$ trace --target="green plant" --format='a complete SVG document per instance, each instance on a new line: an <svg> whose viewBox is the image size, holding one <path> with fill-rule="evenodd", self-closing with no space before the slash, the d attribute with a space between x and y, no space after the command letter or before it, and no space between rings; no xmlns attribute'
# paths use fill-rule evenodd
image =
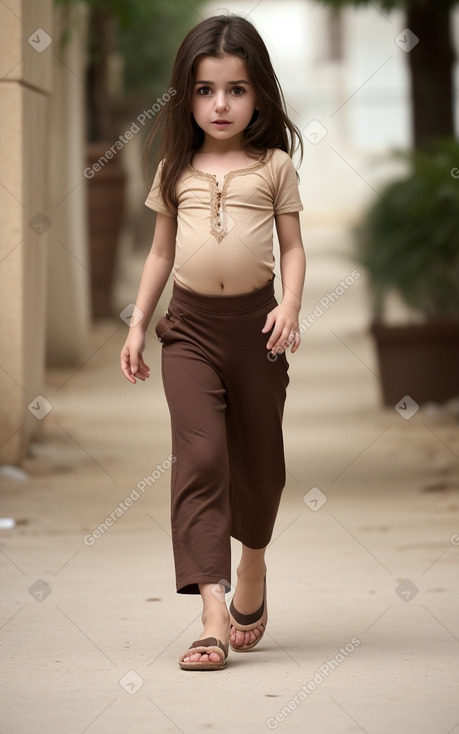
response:
<svg viewBox="0 0 459 734"><path fill-rule="evenodd" d="M63 11L63 21L60 39L61 48L65 48L69 42L78 19L78 15L72 12L83 2L87 5L91 12L97 13L104 12L110 15L119 26L125 28L130 26L134 21L138 13L136 0L80 0L76 3L71 0L54 0L55 7L62 7Z"/></svg>
<svg viewBox="0 0 459 734"><path fill-rule="evenodd" d="M356 229L356 259L367 271L372 294L375 320L381 321L387 297L393 292L397 293L408 306L418 311L428 319L459 319L459 142L450 138L433 141L421 151L395 153L400 157L407 158L412 167L408 175L386 185L377 201L368 208L361 223Z"/></svg>
<svg viewBox="0 0 459 734"><path fill-rule="evenodd" d="M88 7L89 14L87 47L88 59L86 89L88 136L89 140L111 140L117 137L120 118L133 120L143 108L148 107L167 90L172 63L178 46L188 30L199 20L199 9L205 0L193 0L192 4L184 0L82 0L75 5L74 0L54 0L55 4L62 7L63 19L61 34L62 50L68 44L78 19L78 14L71 12L81 3ZM115 56L122 61L121 92L115 101L111 92L110 80L113 75L110 70L110 61Z"/></svg>

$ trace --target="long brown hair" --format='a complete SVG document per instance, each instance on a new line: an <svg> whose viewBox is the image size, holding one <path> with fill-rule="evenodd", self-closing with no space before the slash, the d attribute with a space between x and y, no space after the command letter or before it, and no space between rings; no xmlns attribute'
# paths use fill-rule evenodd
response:
<svg viewBox="0 0 459 734"><path fill-rule="evenodd" d="M210 17L201 22L188 32L177 53L172 73L170 86L177 92L161 110L147 139L144 157L144 173L146 169L147 158L156 136L160 133L160 143L157 155L157 161L164 159L160 181L161 195L166 204L176 206L176 186L185 166L190 163L194 153L204 141L204 134L195 121L191 112L192 94L197 64L201 56L222 57L225 53L245 59L250 80L253 85L259 107L244 132L244 150L248 157L253 149L279 148L291 156L299 148L302 161L303 153L303 144L300 131L289 118L283 94L264 42L254 26L246 18L231 14Z"/></svg>

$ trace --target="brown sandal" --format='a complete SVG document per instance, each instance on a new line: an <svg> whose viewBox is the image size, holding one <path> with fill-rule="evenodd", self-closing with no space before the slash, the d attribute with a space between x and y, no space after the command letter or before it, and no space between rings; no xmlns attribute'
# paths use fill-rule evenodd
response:
<svg viewBox="0 0 459 734"><path fill-rule="evenodd" d="M199 640L193 642L190 647L179 659L179 665L182 670L218 670L226 667L226 661L228 653L228 645L224 645L221 641L214 637L210 637ZM224 654L220 662L206 661L184 662L183 659L197 653L201 654L214 652L220 654L222 650Z"/></svg>
<svg viewBox="0 0 459 734"><path fill-rule="evenodd" d="M264 587L263 600L259 609L255 612L251 614L243 614L236 609L232 599L230 605L230 623L235 629L243 632L250 631L256 628L262 628L261 635L252 642L246 645L236 647L230 642L231 649L237 652L241 652L249 650L256 646L263 637L266 627L268 615L267 610L266 573L264 579Z"/></svg>

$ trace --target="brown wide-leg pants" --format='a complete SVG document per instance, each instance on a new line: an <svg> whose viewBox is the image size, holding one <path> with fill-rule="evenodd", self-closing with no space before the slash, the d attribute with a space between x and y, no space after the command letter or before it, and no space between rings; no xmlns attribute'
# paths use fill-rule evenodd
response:
<svg viewBox="0 0 459 734"><path fill-rule="evenodd" d="M199 593L198 583L223 583L229 593L231 580L231 536L253 549L265 547L270 541L285 480L285 469L282 424L289 366L285 353L273 355L265 348L271 332L261 333L268 312L277 306L273 281L253 292L229 296L207 296L181 287L174 281L172 297L166 313L155 326L156 335L162 343L161 368L165 394L171 417L172 452L176 459L171 468L171 524L177 593Z"/></svg>

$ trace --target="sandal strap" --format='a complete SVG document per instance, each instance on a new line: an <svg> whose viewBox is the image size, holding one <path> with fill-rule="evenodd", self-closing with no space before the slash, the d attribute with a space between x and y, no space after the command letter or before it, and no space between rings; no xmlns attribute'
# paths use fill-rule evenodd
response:
<svg viewBox="0 0 459 734"><path fill-rule="evenodd" d="M249 625L257 623L261 618L263 616L265 603L266 581L266 575L264 578L264 588L263 599L262 603L260 607L257 611L250 614L244 614L238 611L235 607L233 603L233 599L231 599L230 608L230 613L233 617L236 622L241 625Z"/></svg>
<svg viewBox="0 0 459 734"><path fill-rule="evenodd" d="M220 640L214 637L209 637L203 639L192 642L190 649L197 647L217 647L221 649L224 653L226 658L228 654L228 645L224 645Z"/></svg>

